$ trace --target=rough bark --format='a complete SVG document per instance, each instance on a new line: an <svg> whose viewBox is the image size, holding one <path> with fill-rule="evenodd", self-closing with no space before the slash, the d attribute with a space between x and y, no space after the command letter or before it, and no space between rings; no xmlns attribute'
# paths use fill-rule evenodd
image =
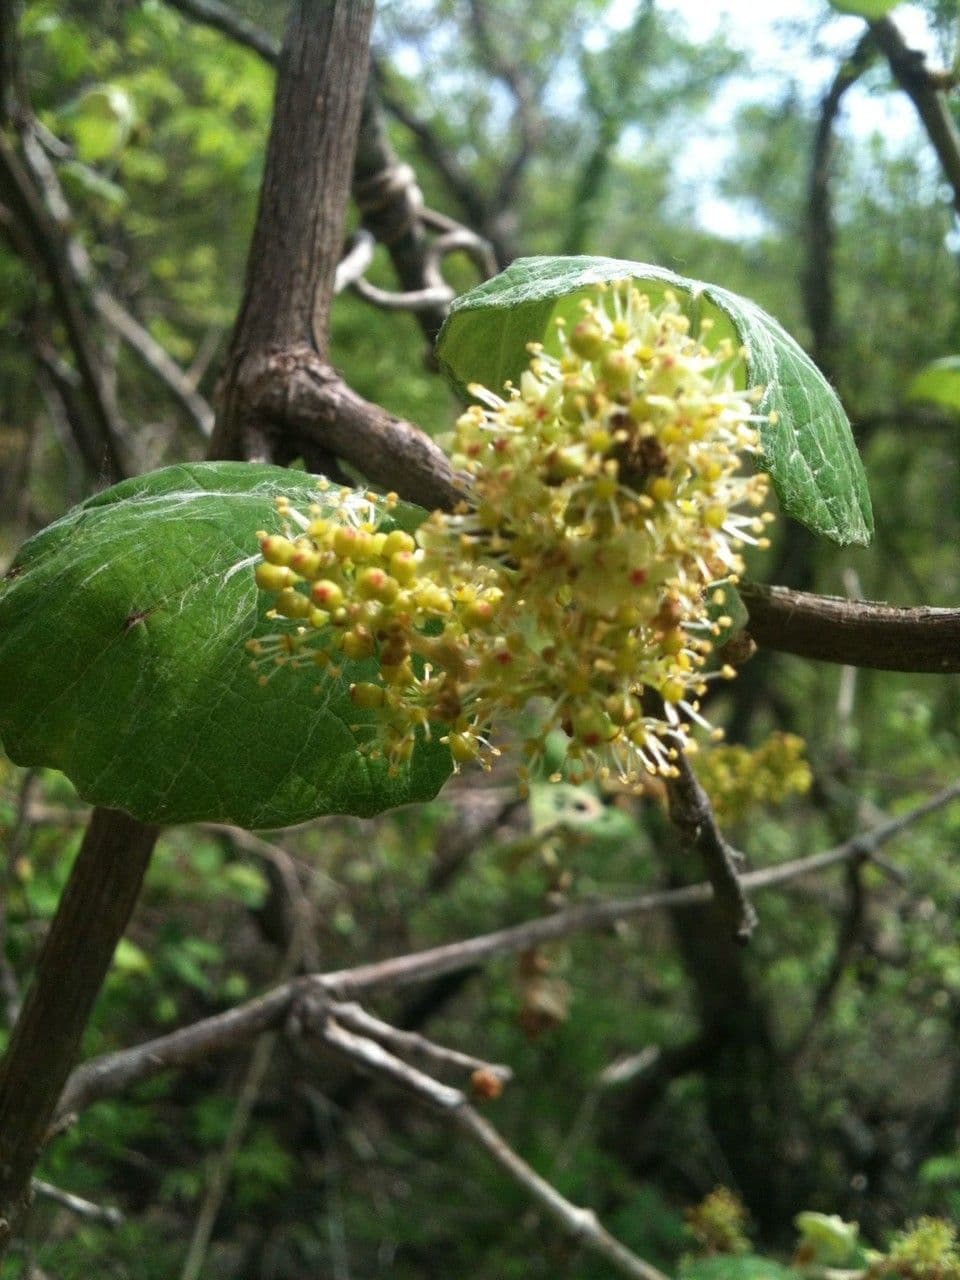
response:
<svg viewBox="0 0 960 1280"><path fill-rule="evenodd" d="M245 456L245 402L231 393L249 350L258 354L308 342L312 332L325 350L334 275L340 251L361 100L366 79L373 0L295 0L281 55L275 112L256 227L248 263L247 285L231 348L230 379L209 457ZM40 958L36 974L0 1069L0 1253L4 1248L28 1200L31 1173L115 949L133 910L158 832L119 812L95 810ZM265 453L281 441L279 429L264 444Z"/></svg>
<svg viewBox="0 0 960 1280"><path fill-rule="evenodd" d="M224 376L221 407L211 444L211 458L244 457L246 432L259 429L257 391L265 360L283 350L314 346L321 364L328 356L329 318L336 269L344 237L346 205L353 170L355 146L368 69L372 0L302 0L293 7L279 61L275 106L243 297ZM251 382L246 365L258 361L261 371Z"/></svg>
<svg viewBox="0 0 960 1280"><path fill-rule="evenodd" d="M81 1038L120 937L133 910L158 832L121 813L101 809L94 812L50 930L37 969L0 1070L0 1250L6 1244L18 1216L27 1205L31 1173L40 1153L46 1130L79 1049Z"/></svg>

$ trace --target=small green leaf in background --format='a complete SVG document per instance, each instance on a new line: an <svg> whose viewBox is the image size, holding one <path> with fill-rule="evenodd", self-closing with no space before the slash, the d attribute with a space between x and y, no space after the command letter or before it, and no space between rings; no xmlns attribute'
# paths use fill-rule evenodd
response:
<svg viewBox="0 0 960 1280"><path fill-rule="evenodd" d="M63 121L73 140L79 157L84 162L93 164L113 158L128 144L137 123L137 110L130 95L118 85L102 84L87 89L63 114Z"/></svg>
<svg viewBox="0 0 960 1280"><path fill-rule="evenodd" d="M806 1264L814 1263L823 1267L848 1268L864 1265L864 1251L859 1239L859 1224L852 1221L848 1222L838 1216L811 1211L802 1211L795 1216L794 1223L799 1235L797 1251Z"/></svg>
<svg viewBox="0 0 960 1280"><path fill-rule="evenodd" d="M761 427L765 469L771 474L783 511L836 543L866 545L872 536L873 520L866 480L845 412L832 388L804 351L778 322L749 300L717 286L688 279L663 268L616 259L584 257L519 258L506 271L455 300L437 343L439 363L461 392L473 381L498 391L508 379L516 380L528 363L527 343L543 342L547 350L556 349L556 318L576 322L580 300L595 294L597 285L632 277L655 306L668 289L685 298L695 333L699 319L712 319L711 341L728 337L747 348L743 385L762 385L766 390L760 409L777 417Z"/></svg>
<svg viewBox="0 0 960 1280"><path fill-rule="evenodd" d="M349 701L349 683L369 677L369 664L347 663L339 679L311 668L278 670L264 687L251 670L245 641L274 629L252 575L259 528L280 528L273 500L283 494L301 508L324 500L315 478L300 472L241 463L208 463L171 467L119 484L80 505L26 543L0 587L0 738L14 763L60 768L89 802L125 810L142 820L168 823L198 820L228 821L250 828L279 827L329 813L370 814L434 796L451 770L450 754L437 742L421 744L397 776L359 752L351 726L367 717Z"/></svg>
<svg viewBox="0 0 960 1280"><path fill-rule="evenodd" d="M906 398L908 402L919 402L932 404L950 413L960 414L960 356L948 356L929 363L919 370L907 387Z"/></svg>
<svg viewBox="0 0 960 1280"><path fill-rule="evenodd" d="M682 1261L679 1273L680 1280L796 1280L796 1273L789 1268L763 1257L752 1254L720 1254L715 1256Z"/></svg>
<svg viewBox="0 0 960 1280"><path fill-rule="evenodd" d="M894 9L900 0L828 0L834 9L842 13L862 17L868 20L878 20L884 17Z"/></svg>

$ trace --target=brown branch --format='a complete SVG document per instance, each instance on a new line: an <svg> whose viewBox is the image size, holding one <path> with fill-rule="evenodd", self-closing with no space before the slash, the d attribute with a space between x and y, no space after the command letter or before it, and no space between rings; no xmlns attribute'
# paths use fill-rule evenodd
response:
<svg viewBox="0 0 960 1280"><path fill-rule="evenodd" d="M276 65L280 54L280 45L272 36L219 0L164 0L169 5L194 21L212 28L227 36L232 40L256 53L270 65Z"/></svg>
<svg viewBox="0 0 960 1280"><path fill-rule="evenodd" d="M960 672L960 609L921 607L908 608L801 592L782 587L743 582L737 587L749 615L747 630L759 646L812 659L873 669L944 674Z"/></svg>
<svg viewBox="0 0 960 1280"><path fill-rule="evenodd" d="M248 259L245 289L223 376L220 410L211 443L211 458L248 457L261 430L260 378L283 379L283 352L313 352L315 363L327 364L330 310L344 235L346 208L367 71L373 0L299 0L292 7L278 66L277 89L258 212ZM273 417L274 440L284 431L285 415L281 412ZM290 442L283 440L281 456L294 457ZM282 400L282 385L268 389ZM328 456L336 450L320 442Z"/></svg>
<svg viewBox="0 0 960 1280"><path fill-rule="evenodd" d="M925 66L922 54L908 47L894 22L888 17L870 23L870 28L888 60L894 77L914 104L952 190L954 207L960 213L960 134L945 95L939 91Z"/></svg>
<svg viewBox="0 0 960 1280"><path fill-rule="evenodd" d="M296 978L251 1001L141 1045L99 1057L81 1065L71 1074L57 1109L57 1121L160 1073L238 1048L254 1036L283 1023L298 1002L319 994L320 999L350 1000L362 994L418 983L474 967L499 956L521 953L542 944L584 932L602 929L656 911L695 908L711 901L715 892L708 882L679 888L583 905L505 929L418 952L326 974ZM826 851L742 875L741 882L745 891L764 890L847 863L871 859L877 849L924 817L960 798L959 783L946 788L914 809Z"/></svg>
<svg viewBox="0 0 960 1280"><path fill-rule="evenodd" d="M509 57L493 34L490 17L485 0L469 0L470 21L477 49L490 71L507 86L515 101L513 121L518 137L514 154L507 162L499 176L492 201L493 208L499 213L511 210L516 203L523 175L543 131L543 124L538 107L538 96L533 80L524 64Z"/></svg>
<svg viewBox="0 0 960 1280"><path fill-rule="evenodd" d="M81 1038L115 948L132 911L156 838L156 828L142 825L128 816L105 810L95 810L69 880L62 895L22 1009L0 1067L0 1253L7 1244L15 1222L27 1203L30 1178L50 1121L80 1047Z"/></svg>
<svg viewBox="0 0 960 1280"><path fill-rule="evenodd" d="M868 29L850 55L841 65L823 101L815 137L809 182L807 216L807 261L803 279L803 294L807 319L812 333L812 353L817 364L831 378L836 378L835 357L837 346L835 327L833 280L835 230L831 212L830 185L835 147L834 127L844 95L866 70L877 53L873 33Z"/></svg>
<svg viewBox="0 0 960 1280"><path fill-rule="evenodd" d="M368 78L359 130L352 190L365 227L386 246L405 294L443 285L430 275L427 243L421 217L423 202L412 168L400 163L387 137L372 74ZM269 65L277 66L281 47L269 35L217 0L166 0L173 7L193 20L208 25L259 54ZM420 299L416 316L429 341L433 343L445 318L450 296ZM335 293L353 280L337 285ZM495 274L496 262L486 274Z"/></svg>
<svg viewBox="0 0 960 1280"><path fill-rule="evenodd" d="M491 212L489 200L483 191L459 165L430 123L420 118L390 86L382 63L376 59L374 66L378 95L387 111L412 135L422 156L437 172L462 211L468 223L482 231L486 232ZM498 262L504 260L498 251Z"/></svg>
<svg viewBox="0 0 960 1280"><path fill-rule="evenodd" d="M365 77L372 0L300 0L294 4L281 60L277 98L259 215L248 265L248 288L234 337L233 358L239 365L250 343L309 337L315 289L328 308L342 235L356 127ZM75 1057L86 1022L137 897L158 831L125 815L99 809L94 812L42 952L37 972L0 1067L0 1253L5 1247L28 1195L30 1177ZM46 209L28 182L8 141L0 134L0 175L11 178L14 197L29 215L28 224L46 229ZM227 397L218 424L220 438L211 442L210 457L226 456L216 451L226 440L229 456L244 455L242 408ZM59 241L45 236L41 245L51 262L52 282L75 308ZM79 310L67 313L84 340ZM276 1025L268 1019L260 1030Z"/></svg>
<svg viewBox="0 0 960 1280"><path fill-rule="evenodd" d="M127 473L122 446L123 425L113 411L98 356L90 337L89 325L76 289L70 262L58 228L29 174L9 139L0 132L0 191L8 204L49 284L83 383L90 414L97 433L97 466L109 481L119 480Z"/></svg>
<svg viewBox="0 0 960 1280"><path fill-rule="evenodd" d="M304 441L324 449L359 469L369 480L429 509L453 506L463 495L463 487L446 454L422 430L358 396L318 355L312 347L302 344L258 357L250 354L245 360L238 389L243 396L245 413L256 416L262 430L275 431L289 441Z"/></svg>
<svg viewBox="0 0 960 1280"><path fill-rule="evenodd" d="M368 63L368 50L373 0L302 0L293 5L278 65L277 89L258 212L249 255L245 291L234 335L231 356L235 361L247 351L293 347L316 336L320 356L326 356L330 304L344 233L345 216ZM322 331L318 331L317 314L323 317Z"/></svg>
<svg viewBox="0 0 960 1280"><path fill-rule="evenodd" d="M700 854L705 866L717 906L727 918L738 942L747 943L759 922L756 912L746 895L738 868L744 861L743 856L731 847L720 830L707 794L694 773L678 742L677 776L667 781L667 792L670 817L683 839Z"/></svg>

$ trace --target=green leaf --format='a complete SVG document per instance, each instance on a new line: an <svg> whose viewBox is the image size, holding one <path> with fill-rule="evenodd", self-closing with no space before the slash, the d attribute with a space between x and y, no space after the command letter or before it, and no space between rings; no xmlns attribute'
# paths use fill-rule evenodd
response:
<svg viewBox="0 0 960 1280"><path fill-rule="evenodd" d="M749 621L749 614L737 589L729 583L724 583L718 587L712 589L707 593L706 600L707 615L713 623L722 617L729 619L729 623L720 627L719 633L713 637L714 650L719 650L735 635L744 630Z"/></svg>
<svg viewBox="0 0 960 1280"><path fill-rule="evenodd" d="M64 122L72 136L81 160L91 164L111 159L126 146L137 123L137 112L130 95L117 85L104 84L92 87L64 111Z"/></svg>
<svg viewBox="0 0 960 1280"><path fill-rule="evenodd" d="M834 9L842 13L862 17L869 20L878 20L884 17L894 9L900 0L828 0Z"/></svg>
<svg viewBox="0 0 960 1280"><path fill-rule="evenodd" d="M932 404L951 413L960 414L960 356L949 356L931 362L919 370L907 387L906 396L907 401L920 402Z"/></svg>
<svg viewBox="0 0 960 1280"><path fill-rule="evenodd" d="M840 1216L811 1211L802 1211L795 1216L794 1223L799 1234L799 1246L805 1257L821 1266L843 1268L855 1266L861 1259L862 1249L859 1242L859 1223L845 1221Z"/></svg>
<svg viewBox="0 0 960 1280"><path fill-rule="evenodd" d="M419 745L409 765L391 778L385 765L360 754L351 726L370 717L352 707L350 681L371 677L370 663L348 663L337 680L312 669L279 668L264 687L251 669L245 641L274 628L253 578L257 529L280 528L273 499L286 494L295 505L323 502L314 477L298 472L239 463L209 463L172 467L121 483L84 503L26 543L0 587L0 736L11 759L22 765L50 765L69 775L83 799L161 823L219 819L252 828L278 827L332 812L366 815L435 795L452 768L447 750L436 742ZM404 518L415 524L422 513L408 507Z"/></svg>
<svg viewBox="0 0 960 1280"><path fill-rule="evenodd" d="M633 277L655 304L668 289L678 293L695 325L708 316L712 321L711 342L729 336L746 348L744 385L764 385L763 412L776 412L777 420L762 427L764 463L772 478L783 510L815 531L841 544L868 544L874 525L866 481L846 415L835 393L808 356L776 321L751 301L717 286L692 280L659 267L616 259L581 257L519 258L505 272L455 300L438 340L438 357L443 368L461 392L474 381L496 390L508 379L517 379L528 361L527 343L543 342L547 350L556 350L555 319L576 320L581 299L595 294L597 284Z"/></svg>
<svg viewBox="0 0 960 1280"><path fill-rule="evenodd" d="M681 1280L796 1280L796 1272L776 1262L757 1255L745 1254L722 1254L683 1262L680 1269Z"/></svg>

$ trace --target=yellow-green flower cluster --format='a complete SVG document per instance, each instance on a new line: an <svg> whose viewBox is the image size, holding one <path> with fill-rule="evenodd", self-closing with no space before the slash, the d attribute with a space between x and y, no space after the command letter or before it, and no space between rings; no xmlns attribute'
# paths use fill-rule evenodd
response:
<svg viewBox="0 0 960 1280"><path fill-rule="evenodd" d="M891 1243L888 1256L871 1266L868 1275L872 1277L900 1277L904 1280L960 1280L960 1243L956 1227L948 1220L925 1216L896 1235Z"/></svg>
<svg viewBox="0 0 960 1280"><path fill-rule="evenodd" d="M782 804L790 795L807 793L812 785L812 772L805 756L806 744L802 738L794 734L775 732L754 749L739 744L719 745L697 759L696 772L708 795L717 817L721 823L740 823L757 806Z"/></svg>
<svg viewBox="0 0 960 1280"><path fill-rule="evenodd" d="M697 1205L687 1210L684 1215L689 1232L693 1236L700 1254L710 1256L719 1254L734 1255L748 1253L751 1247L747 1231L749 1217L747 1209L736 1193L720 1185Z"/></svg>
<svg viewBox="0 0 960 1280"><path fill-rule="evenodd" d="M570 737L569 757L582 773L611 772L629 784L645 772L671 773L678 743L685 743L706 683L705 664L718 623L707 619L705 588L737 579L742 543L761 540L766 477L740 475L740 454L758 450L756 395L736 389L739 354L726 342L711 349L690 335L688 322L671 294L656 310L628 281L598 293L569 333L559 327L557 356L532 346L529 367L503 397L473 386L477 403L456 423L453 464L472 478L470 496L455 513L435 512L414 536L379 530L371 503L341 495L343 521L285 510L287 534L262 536L258 584L276 595L275 613L294 624L272 640L258 642L258 658L328 661L377 655L380 676L351 690L356 705L379 711L372 747L397 764L410 755L418 732L441 734L457 762L490 759L499 725L536 698L542 709L542 733L561 727ZM531 759L541 752L540 738L524 748Z"/></svg>

